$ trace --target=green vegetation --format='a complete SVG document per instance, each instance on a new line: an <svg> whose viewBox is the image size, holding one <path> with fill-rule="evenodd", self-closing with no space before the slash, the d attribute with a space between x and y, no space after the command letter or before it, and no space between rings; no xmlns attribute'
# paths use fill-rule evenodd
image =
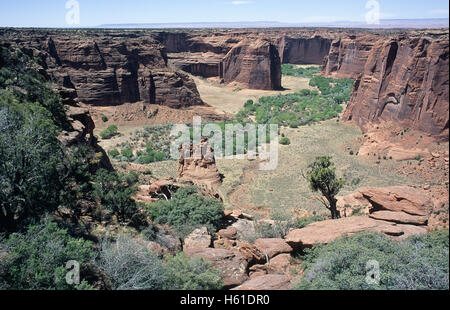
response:
<svg viewBox="0 0 450 310"><path fill-rule="evenodd" d="M110 139L118 134L118 127L115 125L111 125L106 129L101 132L100 133L101 138L104 139Z"/></svg>
<svg viewBox="0 0 450 310"><path fill-rule="evenodd" d="M59 290L76 289L91 289L90 285L83 281L77 286L68 285L66 282L66 274L68 270L65 267L67 262L75 260L81 264L87 263L94 257L94 253L91 242L80 239L70 237L66 230L58 228L57 224L45 220L40 224L28 227L27 232L23 234L17 233L12 234L5 240L0 242L0 253L6 253L5 256L1 256L0 265L0 289L29 290L40 290L55 289Z"/></svg>
<svg viewBox="0 0 450 310"><path fill-rule="evenodd" d="M282 137L279 141L280 144L285 145L290 145L291 143L290 139L286 137Z"/></svg>
<svg viewBox="0 0 450 310"><path fill-rule="evenodd" d="M106 123L107 121L108 123L108 119L109 120L107 116L103 115L101 117L102 121Z"/></svg>
<svg viewBox="0 0 450 310"><path fill-rule="evenodd" d="M115 290L196 290L219 289L223 286L219 274L210 268L210 264L202 259L186 257L182 252L173 257L168 256L166 260L162 259L148 249L146 244L133 239L131 237L120 235L116 242L103 241L99 257L96 262L100 269L108 278L108 288Z"/></svg>
<svg viewBox="0 0 450 310"><path fill-rule="evenodd" d="M258 124L277 124L281 126L287 126L294 128L305 125L330 119L337 117L343 110L341 104L350 100L351 91L353 86L353 80L347 79L333 79L317 76L311 79L311 86L317 87L321 91L305 89L297 93L270 97L262 97L258 103L247 102L242 110L236 114L236 120L241 123L245 123L252 122L253 117Z"/></svg>
<svg viewBox="0 0 450 310"><path fill-rule="evenodd" d="M335 171L336 169L331 161L332 157L327 156L316 157L316 160L308 166L308 170L305 177L306 177L310 185L311 190L315 192L320 192L327 199L318 198L322 203L331 213L332 219L336 219L340 217L340 215L337 209L337 201L336 197L340 190L341 190L345 183L343 179L337 177Z"/></svg>
<svg viewBox="0 0 450 310"><path fill-rule="evenodd" d="M102 206L109 210L116 215L119 221L123 223L132 220L135 215L137 215L138 211L136 203L131 197L135 194L136 190L134 186L137 181L137 175L127 175L129 176L120 175L115 172L109 172L101 168L97 173L94 185L94 189L93 196L101 201Z"/></svg>
<svg viewBox="0 0 450 310"><path fill-rule="evenodd" d="M292 64L283 64L282 67L282 74L284 75L297 77L306 78L311 78L315 76L317 74L321 72L321 66L298 67Z"/></svg>
<svg viewBox="0 0 450 310"><path fill-rule="evenodd" d="M350 237L344 237L326 245L318 246L311 250L307 250L307 254L303 257L304 263L304 277L296 289L328 290L449 290L449 231L437 231L426 235L414 236L401 243L390 239L381 234L371 233L363 233ZM372 269L367 267L368 261L377 261L380 269L380 279L379 284L366 282L367 273Z"/></svg>
<svg viewBox="0 0 450 310"><path fill-rule="evenodd" d="M152 217L153 221L159 224L167 224L174 228L182 237L186 236L195 229L201 227L207 227L212 232L217 229L223 216L224 206L216 200L212 199L207 199L197 194L194 187L180 189L167 201L161 200L147 206L147 212Z"/></svg>

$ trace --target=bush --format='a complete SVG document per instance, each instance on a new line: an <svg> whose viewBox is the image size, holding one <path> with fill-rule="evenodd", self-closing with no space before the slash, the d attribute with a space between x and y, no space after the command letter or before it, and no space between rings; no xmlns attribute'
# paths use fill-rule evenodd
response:
<svg viewBox="0 0 450 310"><path fill-rule="evenodd" d="M44 219L41 224L30 226L25 234L14 233L4 242L0 242L0 253L4 252L6 255L2 257L0 264L0 289L29 290L46 290L55 289L59 290L76 289L87 289L91 288L86 281L82 281L79 286L68 285L66 282L66 262L73 260L77 261L81 264L89 262L94 256L91 242L70 237L65 230L58 228L57 224Z"/></svg>
<svg viewBox="0 0 450 310"><path fill-rule="evenodd" d="M118 157L120 154L120 153L117 149L113 149L113 150L108 151L108 155L114 158Z"/></svg>
<svg viewBox="0 0 450 310"><path fill-rule="evenodd" d="M167 224L171 226L183 237L187 235L197 228L205 226L212 232L216 231L223 216L224 209L222 204L213 199L207 199L197 194L196 189L192 187L179 189L173 196L171 200L165 201L160 200L147 206L147 211L156 223L163 224Z"/></svg>
<svg viewBox="0 0 450 310"><path fill-rule="evenodd" d="M284 137L280 139L279 143L283 145L290 145L291 143L290 139L286 137Z"/></svg>
<svg viewBox="0 0 450 310"><path fill-rule="evenodd" d="M106 129L101 132L100 133L101 138L104 139L110 139L118 134L118 127L115 125L111 125Z"/></svg>
<svg viewBox="0 0 450 310"><path fill-rule="evenodd" d="M211 269L211 264L201 258L189 258L182 252L173 257L168 257L166 267L168 277L168 281L167 285L170 290L220 290L223 286L222 279L219 272Z"/></svg>
<svg viewBox="0 0 450 310"><path fill-rule="evenodd" d="M294 228L300 229L305 227L313 223L322 221L326 219L324 216L319 216L315 215L315 216L306 217L297 219L294 225L296 227Z"/></svg>
<svg viewBox="0 0 450 310"><path fill-rule="evenodd" d="M108 117L104 115L103 114L101 118L102 120L102 121L106 123L107 121L108 123Z"/></svg>
<svg viewBox="0 0 450 310"><path fill-rule="evenodd" d="M297 289L315 289L360 290L376 289L401 290L425 290L432 289L449 290L449 231L445 230L419 236L414 236L401 243L390 239L381 234L371 233L363 233L339 239L327 245L318 246L312 250L308 251L304 259L305 274ZM366 283L366 267L368 262L374 260L378 261L380 268L380 281L378 285Z"/></svg>
<svg viewBox="0 0 450 310"><path fill-rule="evenodd" d="M115 243L108 241L102 241L99 257L95 261L100 270L107 276L109 288L115 290L163 290L167 288L167 284L168 278L162 262L157 256L147 248L145 243L134 240L131 237L120 235Z"/></svg>
<svg viewBox="0 0 450 310"><path fill-rule="evenodd" d="M120 222L126 222L132 219L133 217L138 211L136 203L131 197L135 194L136 190L132 185L137 176L122 176L114 172L109 172L101 168L96 175L94 186L94 197L100 200L101 204L116 215Z"/></svg>

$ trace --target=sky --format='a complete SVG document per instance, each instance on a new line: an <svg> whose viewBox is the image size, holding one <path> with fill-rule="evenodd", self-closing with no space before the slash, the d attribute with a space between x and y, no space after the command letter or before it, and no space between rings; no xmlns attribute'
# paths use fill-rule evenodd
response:
<svg viewBox="0 0 450 310"><path fill-rule="evenodd" d="M289 23L303 23L345 21L364 21L366 15L370 8L366 9L367 2L378 2L382 19L448 18L449 12L449 4L447 0L313 0L141 0L0 0L0 27L92 27L107 24L167 23L263 21L273 21ZM79 23L74 17L74 1L79 3Z"/></svg>

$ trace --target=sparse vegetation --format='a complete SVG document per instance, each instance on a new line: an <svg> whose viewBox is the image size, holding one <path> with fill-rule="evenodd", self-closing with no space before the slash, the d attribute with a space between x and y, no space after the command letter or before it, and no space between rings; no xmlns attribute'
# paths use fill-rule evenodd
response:
<svg viewBox="0 0 450 310"><path fill-rule="evenodd" d="M331 290L382 290L386 289L393 290L449 290L449 231L445 231L438 231L425 235L411 237L402 243L392 240L381 234L371 233L363 233L350 237L344 237L335 241L328 245L319 246L307 252L303 264L305 275L296 289ZM366 281L368 272L367 263L376 261L379 266L380 282L371 284Z"/></svg>
<svg viewBox="0 0 450 310"><path fill-rule="evenodd" d="M283 64L282 67L282 74L285 75L297 77L307 78L311 78L317 74L321 72L321 66L298 67L292 64Z"/></svg>
<svg viewBox="0 0 450 310"><path fill-rule="evenodd" d="M118 127L115 125L111 125L106 129L101 132L100 133L101 138L104 139L110 139L118 134Z"/></svg>

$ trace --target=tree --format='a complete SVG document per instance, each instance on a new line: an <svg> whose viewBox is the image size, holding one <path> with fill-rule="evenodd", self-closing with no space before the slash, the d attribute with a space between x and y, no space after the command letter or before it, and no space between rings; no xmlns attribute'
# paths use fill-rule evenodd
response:
<svg viewBox="0 0 450 310"><path fill-rule="evenodd" d="M308 181L311 189L315 192L321 192L326 199L320 198L319 199L324 206L331 211L332 219L337 219L341 217L337 209L337 201L336 197L346 182L341 178L336 177L334 163L331 162L332 157L328 156L321 156L316 158L316 160L308 166L308 169L305 177Z"/></svg>
<svg viewBox="0 0 450 310"><path fill-rule="evenodd" d="M52 222L46 218L38 225L29 226L27 232L22 234L16 233L10 235L8 239L0 242L0 289L31 290L45 290L54 289L58 290L77 289L88 289L92 287L84 280L78 285L70 285L66 283L66 276L67 272L66 265L68 261L77 261L82 266L92 260L95 254L92 247L92 243L83 239L74 238L69 235L66 230L60 229L56 223Z"/></svg>

